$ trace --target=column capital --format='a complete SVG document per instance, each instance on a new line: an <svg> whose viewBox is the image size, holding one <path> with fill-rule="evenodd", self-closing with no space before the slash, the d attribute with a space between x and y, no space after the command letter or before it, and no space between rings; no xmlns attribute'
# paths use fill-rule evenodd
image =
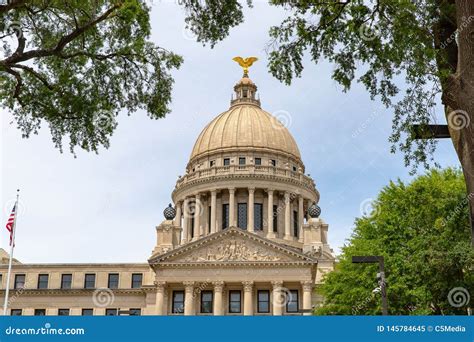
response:
<svg viewBox="0 0 474 342"><path fill-rule="evenodd" d="M304 291L312 291L314 286L314 285L313 281L309 280L305 281L301 281L302 286Z"/></svg>
<svg viewBox="0 0 474 342"><path fill-rule="evenodd" d="M229 187L228 190L229 192L234 193L236 189L235 187Z"/></svg>
<svg viewBox="0 0 474 342"><path fill-rule="evenodd" d="M290 193L289 191L285 191L284 194L285 201L289 201L290 199Z"/></svg>
<svg viewBox="0 0 474 342"><path fill-rule="evenodd" d="M199 193L195 193L194 196L196 199L199 199L201 195L201 193L197 192Z"/></svg>
<svg viewBox="0 0 474 342"><path fill-rule="evenodd" d="M194 283L194 281L184 281L183 284L185 287L185 291L187 292L191 292L191 294L194 290L195 281Z"/></svg>
<svg viewBox="0 0 474 342"><path fill-rule="evenodd" d="M273 194L275 190L272 188L267 188L266 191L268 194Z"/></svg>
<svg viewBox="0 0 474 342"><path fill-rule="evenodd" d="M211 189L210 191L211 195L217 195L217 193L221 190L219 189L213 188L215 189Z"/></svg>
<svg viewBox="0 0 474 342"><path fill-rule="evenodd" d="M211 283L214 285L214 291L217 292L223 292L224 285L224 281L215 281Z"/></svg>
<svg viewBox="0 0 474 342"><path fill-rule="evenodd" d="M251 292L253 289L254 282L252 281L243 281L242 283L244 287L244 291L247 292Z"/></svg>
<svg viewBox="0 0 474 342"><path fill-rule="evenodd" d="M283 281L277 280L273 280L275 281L271 281L271 283L274 289L278 289L282 287L283 285Z"/></svg>
<svg viewBox="0 0 474 342"><path fill-rule="evenodd" d="M255 187L249 187L247 188L249 193L254 193L255 189Z"/></svg>
<svg viewBox="0 0 474 342"><path fill-rule="evenodd" d="M161 293L165 293L164 292L166 286L166 282L164 281L155 281L154 283L157 289L157 292Z"/></svg>

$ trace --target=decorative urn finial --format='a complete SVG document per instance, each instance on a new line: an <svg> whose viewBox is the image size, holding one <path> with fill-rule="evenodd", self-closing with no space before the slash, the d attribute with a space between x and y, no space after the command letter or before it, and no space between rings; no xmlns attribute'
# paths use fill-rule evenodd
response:
<svg viewBox="0 0 474 342"><path fill-rule="evenodd" d="M315 203L313 203L308 209L307 211L310 217L313 218L318 218L320 216L321 212L321 208Z"/></svg>
<svg viewBox="0 0 474 342"><path fill-rule="evenodd" d="M174 207L173 207L171 203L170 203L168 207L163 211L164 216L166 220L172 220L174 219L176 215L176 211Z"/></svg>
<svg viewBox="0 0 474 342"><path fill-rule="evenodd" d="M259 61L257 57L249 57L245 58L238 56L236 57L234 57L233 60L239 64L243 69L243 73L244 71L243 77L248 77L248 69L255 61Z"/></svg>

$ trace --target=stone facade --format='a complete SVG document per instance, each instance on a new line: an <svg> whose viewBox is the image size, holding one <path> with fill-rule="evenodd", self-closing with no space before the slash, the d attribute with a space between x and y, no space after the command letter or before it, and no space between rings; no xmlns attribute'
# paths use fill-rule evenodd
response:
<svg viewBox="0 0 474 342"><path fill-rule="evenodd" d="M157 243L147 264L27 264L15 263L11 280L10 313L27 315L38 314L91 314L192 315L292 315L311 314L312 309L320 300L313 288L322 282L324 273L332 271L335 259L327 241L328 226L319 216L320 208L314 209L320 197L314 182L307 174L297 144L286 127L270 114L260 108L260 101L256 96L257 86L245 75L234 87L235 94L229 110L216 117L200 134L193 149L184 176L179 177L172 195L174 206L165 209L166 218L156 229ZM6 285L6 265L0 265L2 290ZM0 255L3 263L6 255Z"/></svg>

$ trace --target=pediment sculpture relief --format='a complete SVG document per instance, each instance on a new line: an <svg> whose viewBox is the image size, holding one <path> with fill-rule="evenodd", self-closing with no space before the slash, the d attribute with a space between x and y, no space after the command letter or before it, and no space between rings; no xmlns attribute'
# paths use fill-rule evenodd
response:
<svg viewBox="0 0 474 342"><path fill-rule="evenodd" d="M230 240L225 240L198 250L184 257L179 261L187 262L226 261L284 261L289 260L289 258L277 252L265 247L252 242L233 238Z"/></svg>

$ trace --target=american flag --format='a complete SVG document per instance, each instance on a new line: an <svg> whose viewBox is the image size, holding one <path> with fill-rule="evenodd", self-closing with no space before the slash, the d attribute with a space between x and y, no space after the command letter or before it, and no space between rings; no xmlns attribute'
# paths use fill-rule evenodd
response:
<svg viewBox="0 0 474 342"><path fill-rule="evenodd" d="M12 245L13 241L13 233L15 220L16 210L16 203L13 208L9 218L6 225L6 229L9 231L10 235L10 245Z"/></svg>

